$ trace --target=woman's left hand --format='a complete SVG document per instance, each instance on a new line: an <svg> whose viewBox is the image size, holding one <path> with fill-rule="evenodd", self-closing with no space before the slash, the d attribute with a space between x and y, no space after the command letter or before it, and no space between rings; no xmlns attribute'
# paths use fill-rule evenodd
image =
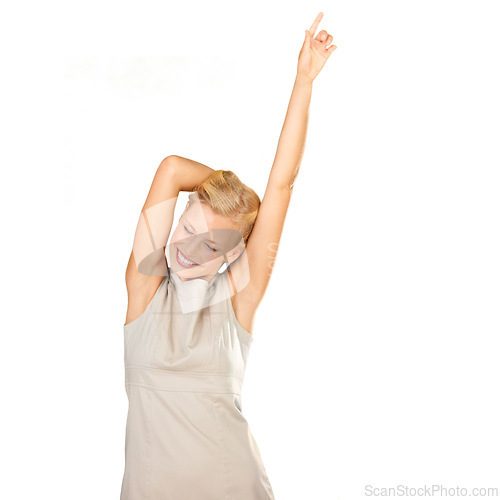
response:
<svg viewBox="0 0 500 500"><path fill-rule="evenodd" d="M311 26L310 30L306 30L305 39L302 47L300 51L297 69L297 76L307 81L312 82L320 72L329 57L338 46L332 44L327 48L334 38L324 30L320 31L314 39L314 34L323 16L323 12L320 12Z"/></svg>

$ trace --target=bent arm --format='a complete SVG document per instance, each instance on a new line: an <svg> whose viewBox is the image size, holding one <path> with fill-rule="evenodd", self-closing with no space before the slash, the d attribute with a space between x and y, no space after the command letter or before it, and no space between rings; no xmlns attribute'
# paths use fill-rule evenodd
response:
<svg viewBox="0 0 500 500"><path fill-rule="evenodd" d="M126 271L126 282L128 297L128 305L125 324L129 323L138 317L144 311L167 272L168 265L165 250L172 227L175 208L179 192L183 190L189 191L202 182L213 170L206 166L194 161L174 155L170 155L162 160L156 172L146 200L142 209L134 238L133 248L128 263Z"/></svg>
<svg viewBox="0 0 500 500"><path fill-rule="evenodd" d="M140 294L157 284L158 278L166 275L168 264L166 260L165 250L172 227L174 213L178 195L180 191L190 191L203 182L214 170L207 166L195 161L175 155L170 155L162 160L156 172L150 189L140 215L134 239L133 247L126 271L126 283L129 291L135 291Z"/></svg>
<svg viewBox="0 0 500 500"><path fill-rule="evenodd" d="M134 238L133 247L126 270L126 283L129 294L141 295L158 282L157 278L165 275L167 270L167 264L165 256L165 249L172 226L174 213L179 189L176 183L173 168L173 156L168 156L161 161L157 169L145 202L141 211Z"/></svg>

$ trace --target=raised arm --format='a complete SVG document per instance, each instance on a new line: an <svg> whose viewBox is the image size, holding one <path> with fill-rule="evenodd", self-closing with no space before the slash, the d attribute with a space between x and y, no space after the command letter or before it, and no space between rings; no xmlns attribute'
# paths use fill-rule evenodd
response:
<svg viewBox="0 0 500 500"><path fill-rule="evenodd" d="M254 227L247 243L246 249L250 271L250 283L240 294L240 300L252 301L257 306L264 294L270 279L294 185L297 177L305 146L309 114L309 106L312 92L313 82L336 46L330 44L333 38L325 30L321 30L314 39L314 34L323 16L321 11L311 26L310 30L306 30L305 39L299 54L297 73L285 119L279 139L276 153L265 192Z"/></svg>

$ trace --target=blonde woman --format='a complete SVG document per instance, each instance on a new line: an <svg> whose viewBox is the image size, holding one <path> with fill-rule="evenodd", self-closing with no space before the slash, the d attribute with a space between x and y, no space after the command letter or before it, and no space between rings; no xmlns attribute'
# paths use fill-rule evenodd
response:
<svg viewBox="0 0 500 500"><path fill-rule="evenodd" d="M320 12L305 36L298 60L297 73L289 105L263 200L231 171L216 170L195 161L175 155L167 156L159 165L140 216L126 273L128 304L124 328L125 352L125 378L129 407L126 426L125 466L120 499L126 500L274 500L273 491L257 445L242 411L241 390L250 347L253 340L253 319L268 284L305 144L310 99L314 80L335 48L331 36L324 29L314 36L322 16ZM189 201L175 229L170 235L179 191L189 191Z"/></svg>

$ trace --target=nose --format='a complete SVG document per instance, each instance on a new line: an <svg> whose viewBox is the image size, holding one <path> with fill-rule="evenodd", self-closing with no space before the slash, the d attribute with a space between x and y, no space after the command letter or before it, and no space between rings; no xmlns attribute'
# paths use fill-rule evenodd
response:
<svg viewBox="0 0 500 500"><path fill-rule="evenodd" d="M183 240L183 245L182 243L181 251L190 259L194 262L201 264L198 253L199 243L200 239L198 235L194 235L187 238Z"/></svg>

